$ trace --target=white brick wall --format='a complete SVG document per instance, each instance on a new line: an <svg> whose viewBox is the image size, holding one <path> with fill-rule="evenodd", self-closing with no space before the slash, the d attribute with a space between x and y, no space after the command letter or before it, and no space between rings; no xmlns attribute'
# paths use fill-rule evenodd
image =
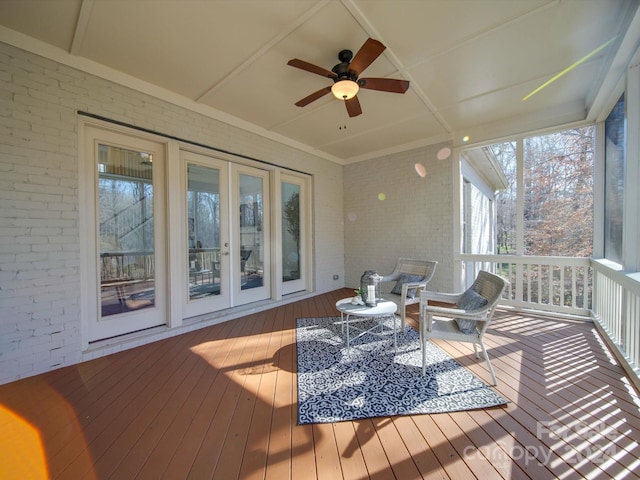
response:
<svg viewBox="0 0 640 480"><path fill-rule="evenodd" d="M345 166L344 170L345 238L345 248L347 255L345 260L346 286L357 288L362 272L370 269L382 274L391 273L398 257L420 258L439 261L431 286L435 290L450 291L453 285L453 224L452 157L443 161L437 160L436 155L441 148L452 145L448 143L435 145ZM424 165L426 177L419 176L415 168L416 164Z"/></svg>
<svg viewBox="0 0 640 480"><path fill-rule="evenodd" d="M78 210L78 163L77 110L84 111L304 171L314 175L314 213L316 265L316 291L322 293L342 286L344 277L344 253L342 215L342 167L333 163L147 95L0 43L0 384L112 352L112 348L84 353L81 348L80 269ZM340 274L340 281L332 281L333 274Z"/></svg>

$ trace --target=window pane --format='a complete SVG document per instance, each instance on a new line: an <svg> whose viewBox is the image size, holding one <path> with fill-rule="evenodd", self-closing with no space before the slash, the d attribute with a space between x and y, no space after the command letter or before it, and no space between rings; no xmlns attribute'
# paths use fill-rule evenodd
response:
<svg viewBox="0 0 640 480"><path fill-rule="evenodd" d="M299 250L300 240L300 186L298 185L282 182L282 260L283 282L300 279L300 254Z"/></svg>
<svg viewBox="0 0 640 480"><path fill-rule="evenodd" d="M191 164L187 166L188 178L187 207L188 229L188 281L189 299L191 300L220 294L220 217L219 170Z"/></svg>
<svg viewBox="0 0 640 480"><path fill-rule="evenodd" d="M263 212L263 182L262 178L244 174L240 174L240 259L241 289L244 290L263 286L264 263Z"/></svg>
<svg viewBox="0 0 640 480"><path fill-rule="evenodd" d="M152 307L155 303L153 182L152 184L153 162L152 155L144 152L133 151L106 145L99 145L98 174L99 243L101 290L101 314L105 316Z"/></svg>
<svg viewBox="0 0 640 480"><path fill-rule="evenodd" d="M497 216L496 221L497 245L498 253L503 254L516 254L516 248L517 196L517 165L516 142L506 142L508 143L496 144L490 147L495 158L500 166L505 177L508 185L506 189L499 192L496 196L496 210Z"/></svg>
<svg viewBox="0 0 640 480"><path fill-rule="evenodd" d="M494 221L493 212L492 199L488 198L483 192L472 183L465 179L463 183L463 252L474 254L495 254L495 240L493 237L494 230L493 225Z"/></svg>
<svg viewBox="0 0 640 480"><path fill-rule="evenodd" d="M622 264L623 211L623 204L624 192L626 128L625 119L625 99L623 94L605 121L605 213L604 250L605 258Z"/></svg>
<svg viewBox="0 0 640 480"><path fill-rule="evenodd" d="M592 255L593 217L593 178L594 128L590 126L541 136L527 138L524 142L524 254L529 255L588 257Z"/></svg>

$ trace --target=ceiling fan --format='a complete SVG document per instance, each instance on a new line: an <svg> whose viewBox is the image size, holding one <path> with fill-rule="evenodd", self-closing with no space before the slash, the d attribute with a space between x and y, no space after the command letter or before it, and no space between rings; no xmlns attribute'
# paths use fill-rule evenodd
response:
<svg viewBox="0 0 640 480"><path fill-rule="evenodd" d="M396 93L405 93L409 86L410 81L384 78L359 78L359 76L386 48L380 41L369 38L355 55L349 50L343 50L339 52L338 57L341 63L334 66L331 71L298 59L292 59L286 64L300 69L332 79L335 84L323 88L311 94L295 103L296 106L303 107L331 92L339 99L344 100L347 111L350 117L360 115L362 111L357 95L360 88Z"/></svg>

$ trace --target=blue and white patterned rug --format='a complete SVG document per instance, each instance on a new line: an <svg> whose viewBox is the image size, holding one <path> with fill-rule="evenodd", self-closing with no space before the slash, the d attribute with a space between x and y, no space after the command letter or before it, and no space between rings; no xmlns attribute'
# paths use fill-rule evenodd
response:
<svg viewBox="0 0 640 480"><path fill-rule="evenodd" d="M386 320L381 332L377 329L375 335L367 333L357 338L357 333L351 333L350 349L346 347L345 336L341 331L340 317L297 319L298 399L298 424L327 423L379 416L438 413L487 408L507 404L506 400L431 342L427 342L427 373L423 377L418 333L409 327L403 335L398 326L398 349L394 355L392 320ZM371 319L356 325L365 329L375 325Z"/></svg>

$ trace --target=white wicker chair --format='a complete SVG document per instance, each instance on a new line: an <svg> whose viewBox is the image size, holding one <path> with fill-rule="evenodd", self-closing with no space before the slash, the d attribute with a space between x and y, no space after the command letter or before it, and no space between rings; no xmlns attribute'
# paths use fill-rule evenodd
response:
<svg viewBox="0 0 640 480"><path fill-rule="evenodd" d="M472 285L466 292L453 294L428 291L422 291L420 298L420 339L422 355L423 376L426 370L426 356L425 342L431 339L440 339L473 343L476 358L480 358L477 346L480 346L492 377L493 385L497 385L496 377L483 341L483 337L490 323L498 303L508 282L499 276L481 270ZM469 309L460 308L450 308L429 305L429 301L434 301L454 304L458 307L461 300L465 294L469 299L470 294L482 303L482 299L486 300L486 305L474 308L473 304ZM464 323L470 323L470 333L465 333L460 329L458 321L464 328Z"/></svg>
<svg viewBox="0 0 640 480"><path fill-rule="evenodd" d="M392 301L396 304L400 313L402 321L402 330L404 333L406 322L406 306L420 302L420 294L434 275L437 264L438 262L405 258L399 258L395 267L392 273L381 277L381 281L384 292L382 296L384 299ZM401 283L401 290L397 293L390 293L398 283L407 279L411 279Z"/></svg>

